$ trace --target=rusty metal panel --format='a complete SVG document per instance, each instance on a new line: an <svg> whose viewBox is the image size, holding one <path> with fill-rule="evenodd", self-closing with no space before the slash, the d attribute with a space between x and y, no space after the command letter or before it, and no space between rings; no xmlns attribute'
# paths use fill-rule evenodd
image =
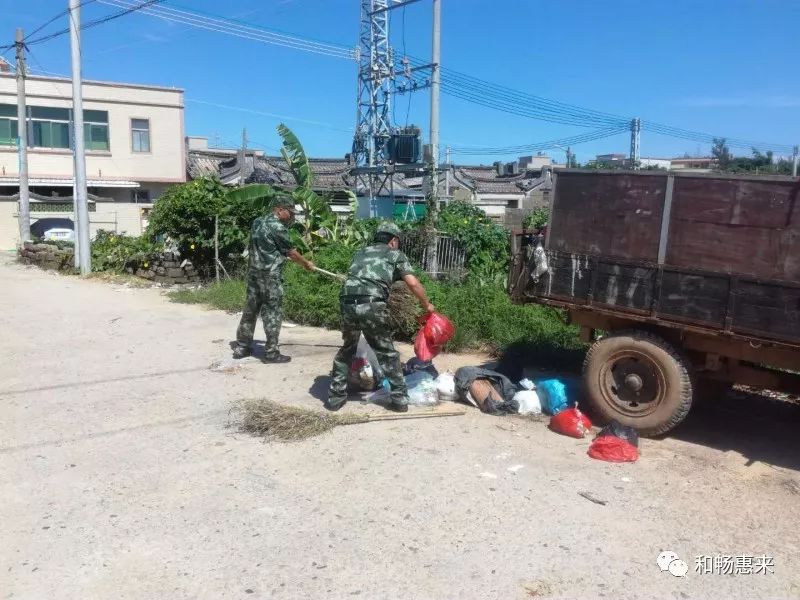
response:
<svg viewBox="0 0 800 600"><path fill-rule="evenodd" d="M718 277L710 274L690 273L673 270L664 269L661 280L661 287L659 291L658 311L657 316L661 319L672 319L700 324L714 328L722 328L727 310L730 288L730 278L725 276Z"/></svg>
<svg viewBox="0 0 800 600"><path fill-rule="evenodd" d="M737 287L732 330L738 332L764 335L770 337L795 341L800 340L800 288L742 280ZM800 369L800 361L796 366Z"/></svg>
<svg viewBox="0 0 800 600"><path fill-rule="evenodd" d="M617 307L624 310L628 309L642 311L650 311L652 306L654 285L657 269L644 267L605 262L601 262L596 267L597 273L594 278L593 301L598 304Z"/></svg>
<svg viewBox="0 0 800 600"><path fill-rule="evenodd" d="M548 249L578 254L590 254L632 260L657 262L659 237L667 176L642 176L632 173L623 173L616 175L573 172L559 173L549 231Z"/></svg>
<svg viewBox="0 0 800 600"><path fill-rule="evenodd" d="M772 279L800 280L800 209L797 183L783 180L751 180L739 178L700 178L682 176L675 179L674 193L666 264L677 267L694 268L725 273L736 273Z"/></svg>

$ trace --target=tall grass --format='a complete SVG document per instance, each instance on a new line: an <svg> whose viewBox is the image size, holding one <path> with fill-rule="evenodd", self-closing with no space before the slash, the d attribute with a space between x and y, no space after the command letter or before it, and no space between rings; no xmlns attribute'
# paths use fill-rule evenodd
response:
<svg viewBox="0 0 800 600"><path fill-rule="evenodd" d="M510 348L521 358L527 358L543 366L574 368L580 365L584 348L578 340L577 329L563 323L558 312L550 308L534 304L513 305L504 289L497 286L478 285L473 283L451 284L425 280L425 286L436 309L450 318L456 327L455 336L448 346L449 351L479 350L500 354ZM286 319L300 324L333 328L340 327L338 296L341 283L321 275L306 272L292 263L286 266L284 281L284 314ZM246 285L243 280L229 280L199 289L171 292L170 297L177 302L202 304L228 311L240 311L245 301ZM314 261L322 268L341 273L348 267L352 252L346 249L326 249L315 254ZM396 332L399 339L410 340L414 332L413 328Z"/></svg>

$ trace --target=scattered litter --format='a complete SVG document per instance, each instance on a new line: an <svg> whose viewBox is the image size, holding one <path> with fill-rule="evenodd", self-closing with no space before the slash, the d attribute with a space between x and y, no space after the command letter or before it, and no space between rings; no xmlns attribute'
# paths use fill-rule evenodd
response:
<svg viewBox="0 0 800 600"><path fill-rule="evenodd" d="M564 435L576 438L584 438L586 434L590 432L592 427L591 421L578 408L567 408L559 412L551 417L549 427L554 432Z"/></svg>
<svg viewBox="0 0 800 600"><path fill-rule="evenodd" d="M384 374L378 362L376 355L363 336L360 336L355 355L351 362L348 374L348 384L351 389L366 391L373 391L384 378Z"/></svg>
<svg viewBox="0 0 800 600"><path fill-rule="evenodd" d="M563 381L559 379L554 378L539 381L536 385L537 392L541 403L542 411L549 415L555 415L559 412L574 405L576 403L567 399L566 387Z"/></svg>
<svg viewBox="0 0 800 600"><path fill-rule="evenodd" d="M634 462L639 459L638 442L638 435L632 427L622 425L614 420L602 429L589 448L588 455L593 458L610 462Z"/></svg>
<svg viewBox="0 0 800 600"><path fill-rule="evenodd" d="M437 404L439 400L437 391L436 382L433 376L426 371L420 370L407 375L405 379L408 389L409 404L425 406Z"/></svg>
<svg viewBox="0 0 800 600"><path fill-rule="evenodd" d="M488 472L483 472L478 475L482 477L490 479L496 479L498 475Z"/></svg>
<svg viewBox="0 0 800 600"><path fill-rule="evenodd" d="M281 326L283 327L290 328L294 328L298 326L297 324L289 322L282 322Z"/></svg>
<svg viewBox="0 0 800 600"><path fill-rule="evenodd" d="M621 480L622 482L626 482L626 483L631 481L632 480L628 477L622 477Z"/></svg>
<svg viewBox="0 0 800 600"><path fill-rule="evenodd" d="M422 326L415 337L414 347L416 356L423 361L430 361L440 352L445 343L451 339L455 332L455 328L448 318L437 312L425 314L419 321Z"/></svg>
<svg viewBox="0 0 800 600"><path fill-rule="evenodd" d="M109 323L112 324L120 320L123 317L119 316L121 317L116 317L110 320Z"/></svg>
<svg viewBox="0 0 800 600"><path fill-rule="evenodd" d="M508 472L515 473L522 469L526 465L520 464L506 468Z"/></svg>
<svg viewBox="0 0 800 600"><path fill-rule="evenodd" d="M484 413L495 415L514 414L518 412L519 406L513 399L517 389L509 379L500 373L478 367L460 367L454 375L456 390L460 398L476 406Z"/></svg>
<svg viewBox="0 0 800 600"><path fill-rule="evenodd" d="M517 392L512 399L517 402L519 407L518 411L520 415L539 414L543 413L539 397L536 391L527 388ZM530 380L522 380L526 382ZM521 381L519 385L523 385Z"/></svg>
<svg viewBox="0 0 800 600"><path fill-rule="evenodd" d="M454 375L450 372L446 372L439 375L435 380L436 388L440 402L445 401L456 401L458 397L455 388L455 382Z"/></svg>
<svg viewBox="0 0 800 600"><path fill-rule="evenodd" d="M417 371L425 371L435 378L439 376L438 370L436 369L431 360L424 361L415 356L408 360L403 367L403 374L408 375Z"/></svg>
<svg viewBox="0 0 800 600"><path fill-rule="evenodd" d="M579 495L588 500L596 504L603 505L603 506L607 505L607 501L598 498L593 495L589 492L578 492Z"/></svg>
<svg viewBox="0 0 800 600"><path fill-rule="evenodd" d="M523 378L525 379L520 380L519 385L524 390L535 390L536 387L533 381L527 378Z"/></svg>
<svg viewBox="0 0 800 600"><path fill-rule="evenodd" d="M238 360L229 359L214 361L208 367L210 371L214 372L231 373L236 371L242 367L245 362L252 362L256 359L249 358Z"/></svg>

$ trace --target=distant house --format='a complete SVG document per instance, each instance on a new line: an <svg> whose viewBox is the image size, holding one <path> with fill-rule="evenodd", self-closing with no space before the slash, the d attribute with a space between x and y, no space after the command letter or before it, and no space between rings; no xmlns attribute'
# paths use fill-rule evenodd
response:
<svg viewBox="0 0 800 600"><path fill-rule="evenodd" d="M487 215L501 223L514 223L520 220L520 213L529 212L535 208L549 205L549 196L552 185L550 161L549 157L537 156L538 168L522 168L519 163L499 163L493 166L445 165L439 179L439 197L446 201L450 199L471 202L485 211ZM395 173L387 185L392 193L387 189L371 202L367 202L366 191L357 177L351 174L353 166L343 158L309 158L314 181L314 190L320 193L333 193L332 206L334 211L344 213L351 211L349 196L343 190L349 190L358 196L357 214L361 217L377 216L381 217L412 218L421 214L424 209L426 196L425 177ZM295 182L282 157L266 155L261 151L210 148L206 138L187 138L187 174L190 179L215 174L224 184L233 185L243 183L266 183L287 189L294 189Z"/></svg>
<svg viewBox="0 0 800 600"><path fill-rule="evenodd" d="M671 159L671 169L676 170L681 170L703 172L710 172L717 166L717 162L715 158L711 157L686 157Z"/></svg>
<svg viewBox="0 0 800 600"><path fill-rule="evenodd" d="M101 229L138 235L143 231L151 205L169 186L186 181L183 91L175 88L101 81L83 81L84 116L83 136L86 148L87 190L94 200L90 207L91 233ZM30 76L26 78L28 159L32 225L44 218L59 218L72 224L73 156L72 81L66 78ZM19 155L17 147L19 130L15 76L0 69L0 249L13 248L18 241Z"/></svg>

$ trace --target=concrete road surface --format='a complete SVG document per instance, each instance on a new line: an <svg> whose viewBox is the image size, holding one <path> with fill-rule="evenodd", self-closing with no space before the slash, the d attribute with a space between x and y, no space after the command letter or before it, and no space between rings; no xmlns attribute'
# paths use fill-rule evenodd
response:
<svg viewBox="0 0 800 600"><path fill-rule="evenodd" d="M14 265L6 258L0 266L0 528L0 592L3 598L50 599L260 598L475 599L554 598L795 598L800 596L800 463L797 410L755 400L702 406L674 436L662 441L643 440L639 463L619 465L593 461L585 455L590 441L561 437L547 430L544 423L486 416L472 410L464 417L353 425L298 444L263 443L228 426L231 400L263 395L280 402L318 408L339 334L314 328L283 328L282 343L294 362L276 367L249 361L237 370L225 369L238 316L172 303L158 291L60 276ZM685 578L658 569L657 555L670 550L688 564ZM483 356L448 356L438 361L440 367L481 363ZM606 503L593 503L582 492Z"/></svg>

